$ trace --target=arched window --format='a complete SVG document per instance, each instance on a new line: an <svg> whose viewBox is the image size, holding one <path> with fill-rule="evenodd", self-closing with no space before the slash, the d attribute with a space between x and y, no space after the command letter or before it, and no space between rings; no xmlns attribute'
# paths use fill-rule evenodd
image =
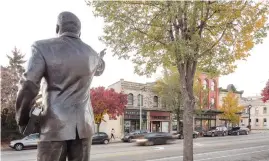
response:
<svg viewBox="0 0 269 161"><path fill-rule="evenodd" d="M158 97L156 96L153 97L153 103L154 101L153 105L154 107L158 107Z"/></svg>
<svg viewBox="0 0 269 161"><path fill-rule="evenodd" d="M208 82L205 78L203 81L203 89L207 89L208 87Z"/></svg>
<svg viewBox="0 0 269 161"><path fill-rule="evenodd" d="M140 94L136 97L138 98L137 101L138 99L137 105L140 106L140 102L141 102L141 106L143 106L143 95L140 95ZM141 99L141 100L140 101L140 99Z"/></svg>
<svg viewBox="0 0 269 161"><path fill-rule="evenodd" d="M127 97L128 101L128 105L133 105L133 95L134 94L130 93L128 95L128 99Z"/></svg>
<svg viewBox="0 0 269 161"><path fill-rule="evenodd" d="M211 85L211 91L215 91L215 85L216 85L214 80L213 82L212 80Z"/></svg>
<svg viewBox="0 0 269 161"><path fill-rule="evenodd" d="M210 101L211 105L211 108L215 108L215 99L213 98L211 98L211 103Z"/></svg>

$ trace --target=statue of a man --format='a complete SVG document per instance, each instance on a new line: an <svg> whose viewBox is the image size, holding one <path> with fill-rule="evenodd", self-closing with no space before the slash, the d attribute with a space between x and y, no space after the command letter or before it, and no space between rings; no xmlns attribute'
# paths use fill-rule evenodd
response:
<svg viewBox="0 0 269 161"><path fill-rule="evenodd" d="M37 161L66 161L66 157L70 161L89 161L90 157L89 154L91 146L91 142L94 131L94 117L90 99L90 86L94 76L100 76L103 72L105 68L105 63L102 58L105 54L105 49L98 54L88 45L83 42L80 38L81 23L77 16L70 12L63 12L59 14L56 31L59 37L50 39L37 41L32 45L32 54L29 61L28 66L20 82L21 86L17 96L16 107L16 120L21 132L24 130L30 118L29 114L33 102L39 91L41 78L44 78L46 85L42 98L44 103L42 111L40 115L40 141L38 145Z"/></svg>

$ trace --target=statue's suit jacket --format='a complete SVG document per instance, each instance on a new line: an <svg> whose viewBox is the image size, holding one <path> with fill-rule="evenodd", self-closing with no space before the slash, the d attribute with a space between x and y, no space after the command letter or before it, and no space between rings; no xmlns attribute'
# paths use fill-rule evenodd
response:
<svg viewBox="0 0 269 161"><path fill-rule="evenodd" d="M18 92L16 104L16 120L20 128L23 129L29 120L29 113L34 100L39 91L41 78L42 80L43 77L46 83L45 89L42 95L43 103L43 110L41 114L40 121L41 130L40 137L41 141L53 141L74 140L76 137L76 130L80 139L85 138L90 138L94 132L94 117L90 99L90 86L94 76L100 76L103 72L105 68L105 63L93 49L82 41L76 34L70 33L67 32L56 38L38 41L32 45L32 55L29 61L27 69L23 76L23 78L20 82L21 86Z"/></svg>

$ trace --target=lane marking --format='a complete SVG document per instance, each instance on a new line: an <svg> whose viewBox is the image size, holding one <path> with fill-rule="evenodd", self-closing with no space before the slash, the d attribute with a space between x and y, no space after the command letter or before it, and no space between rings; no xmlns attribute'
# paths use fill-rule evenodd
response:
<svg viewBox="0 0 269 161"><path fill-rule="evenodd" d="M245 153L241 153L232 155L228 155L222 156L217 157L207 158L196 160L194 161L201 161L213 159L217 159L222 158L231 157L243 155L248 154L258 153L266 151L269 151L269 149L265 149L267 150L254 151Z"/></svg>
<svg viewBox="0 0 269 161"><path fill-rule="evenodd" d="M212 154L226 152L238 150L238 151L243 150L253 149L258 148L262 148L267 146L256 146L256 147L240 148L228 150L217 151L213 152L209 152L194 154L194 156L198 156ZM163 161L171 159L179 159L184 157L182 156L176 156L172 157L169 157L157 159L145 160L146 161ZM269 149L265 150L261 150L264 151L265 151L269 150ZM243 153L246 154L251 153L249 152L247 153ZM267 147L269 147L268 145ZM230 156L232 156L231 154Z"/></svg>
<svg viewBox="0 0 269 161"><path fill-rule="evenodd" d="M164 147L154 147L155 150L164 150Z"/></svg>

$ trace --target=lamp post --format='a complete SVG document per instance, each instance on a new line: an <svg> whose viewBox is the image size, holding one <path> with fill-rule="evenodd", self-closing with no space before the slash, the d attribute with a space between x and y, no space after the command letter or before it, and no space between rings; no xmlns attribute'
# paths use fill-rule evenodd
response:
<svg viewBox="0 0 269 161"><path fill-rule="evenodd" d="M140 98L139 103L140 101L139 105L140 103L140 132L142 129L142 101L143 103L142 96L142 91L145 90L145 87L144 87L140 89Z"/></svg>
<svg viewBox="0 0 269 161"><path fill-rule="evenodd" d="M250 118L251 114L251 110L252 106L251 103L252 99L250 98L251 99L246 100L250 102L248 106L248 116L249 114L248 119L248 127L251 131L251 119Z"/></svg>

